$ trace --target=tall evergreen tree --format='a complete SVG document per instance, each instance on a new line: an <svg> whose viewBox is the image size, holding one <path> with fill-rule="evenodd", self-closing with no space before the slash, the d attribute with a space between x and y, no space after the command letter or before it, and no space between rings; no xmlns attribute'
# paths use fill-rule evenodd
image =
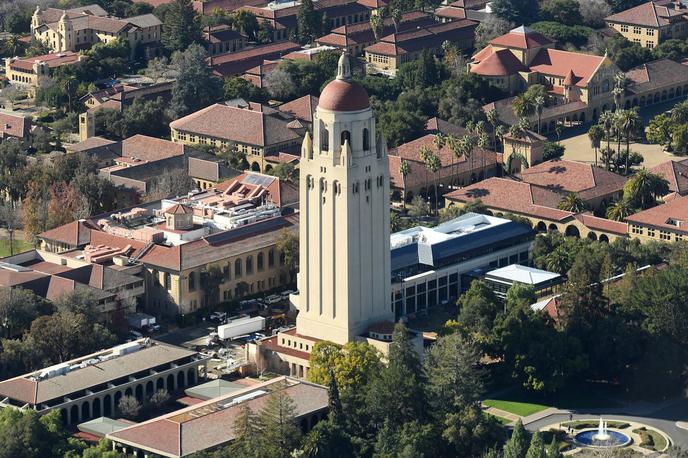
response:
<svg viewBox="0 0 688 458"><path fill-rule="evenodd" d="M261 456L269 458L286 458L298 447L301 437L301 431L295 422L296 410L294 402L284 389L276 389L269 396L257 419L259 430L258 436L260 440Z"/></svg>
<svg viewBox="0 0 688 458"><path fill-rule="evenodd" d="M312 0L302 0L302 1L297 14L297 38L300 44L305 44L313 42L315 38L321 36L322 20L320 13L316 11Z"/></svg>
<svg viewBox="0 0 688 458"><path fill-rule="evenodd" d="M236 437L229 447L232 456L251 457L256 456L257 451L255 438L257 433L256 422L256 416L247 405L243 405L234 423L233 429Z"/></svg>
<svg viewBox="0 0 688 458"><path fill-rule="evenodd" d="M556 439L557 438L553 435L551 443L547 446L546 453L547 458L563 458L563 454L560 450L559 445Z"/></svg>
<svg viewBox="0 0 688 458"><path fill-rule="evenodd" d="M174 0L168 4L168 9L164 17L162 35L162 42L164 47L170 52L185 50L190 45L195 42L199 42L201 38L200 22L198 20L191 0Z"/></svg>
<svg viewBox="0 0 688 458"><path fill-rule="evenodd" d="M525 429L521 420L518 420L514 427L511 438L506 443L504 447L503 454L503 458L524 458L529 448L529 437L528 433Z"/></svg>
<svg viewBox="0 0 688 458"><path fill-rule="evenodd" d="M222 95L222 81L212 74L212 70L207 65L205 61L207 54L205 49L197 44L191 44L186 50L175 52L172 58L172 62L178 74L172 89L171 108L177 118L181 117L206 107L217 101Z"/></svg>
<svg viewBox="0 0 688 458"><path fill-rule="evenodd" d="M545 448L544 442L542 436L539 432L535 432L532 437L530 445L528 450L524 458L548 458L546 453Z"/></svg>

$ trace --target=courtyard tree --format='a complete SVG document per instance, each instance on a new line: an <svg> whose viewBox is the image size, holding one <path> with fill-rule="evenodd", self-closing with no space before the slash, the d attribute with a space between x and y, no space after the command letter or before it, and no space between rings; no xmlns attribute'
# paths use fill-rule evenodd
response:
<svg viewBox="0 0 688 458"><path fill-rule="evenodd" d="M280 261L282 259L289 273L289 280L293 282L296 273L299 261L299 246L298 235L285 229L280 234L278 239L276 242L276 247L280 254Z"/></svg>
<svg viewBox="0 0 688 458"><path fill-rule="evenodd" d="M129 419L133 419L138 416L142 407L139 401L134 396L124 395L119 401L117 405L117 409L122 416Z"/></svg>
<svg viewBox="0 0 688 458"><path fill-rule="evenodd" d="M600 148L601 142L605 135L604 128L598 124L593 124L588 131L588 137L594 150L595 156L595 167L598 163L598 155Z"/></svg>
<svg viewBox="0 0 688 458"><path fill-rule="evenodd" d="M171 108L174 114L178 118L194 112L210 105L219 99L222 95L222 82L218 77L214 76L211 69L206 62L207 53L204 47L194 43L184 50L175 52L172 57L172 63L178 74L172 88Z"/></svg>
<svg viewBox="0 0 688 458"><path fill-rule="evenodd" d="M653 173L644 168L642 168L624 184L624 195L623 199L627 201L634 207L641 209L646 209L655 206L659 198L669 193L669 185L667 180L661 176Z"/></svg>
<svg viewBox="0 0 688 458"><path fill-rule="evenodd" d="M271 458L287 458L299 445L301 438L301 432L296 422L296 406L293 399L288 395L284 389L275 389L268 397L256 420L259 432L258 441L263 456Z"/></svg>
<svg viewBox="0 0 688 458"><path fill-rule="evenodd" d="M587 207L585 201L581 198L579 194L574 192L571 192L566 195L558 205L559 209L575 213L579 213L585 211Z"/></svg>
<svg viewBox="0 0 688 458"><path fill-rule="evenodd" d="M191 0L172 0L166 13L163 20L162 41L163 45L168 52L182 51L188 48L191 44L200 42L201 36L200 24L198 20Z"/></svg>

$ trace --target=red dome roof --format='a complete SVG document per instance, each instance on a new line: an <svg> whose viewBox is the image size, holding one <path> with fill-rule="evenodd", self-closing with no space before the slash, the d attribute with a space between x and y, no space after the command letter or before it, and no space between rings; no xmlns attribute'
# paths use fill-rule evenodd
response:
<svg viewBox="0 0 688 458"><path fill-rule="evenodd" d="M324 109L334 111L357 111L369 108L369 98L366 90L359 84L353 81L346 79L335 79L328 84L323 90L319 99L318 106Z"/></svg>

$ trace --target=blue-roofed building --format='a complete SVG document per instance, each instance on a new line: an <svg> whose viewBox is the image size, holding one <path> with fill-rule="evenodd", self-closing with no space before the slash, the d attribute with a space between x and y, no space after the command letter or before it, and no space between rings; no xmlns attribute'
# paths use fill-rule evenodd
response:
<svg viewBox="0 0 688 458"><path fill-rule="evenodd" d="M462 276L476 269L483 268L496 268L518 263L527 263L536 232L529 226L506 219L474 213L469 213L432 228L419 226L391 234L392 303L397 317L416 313L440 304L454 303L467 283L462 285Z"/></svg>

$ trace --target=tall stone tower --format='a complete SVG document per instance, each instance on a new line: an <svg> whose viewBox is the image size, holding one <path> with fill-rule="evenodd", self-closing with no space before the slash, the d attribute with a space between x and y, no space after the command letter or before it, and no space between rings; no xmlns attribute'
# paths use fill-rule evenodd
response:
<svg viewBox="0 0 688 458"><path fill-rule="evenodd" d="M58 52L72 51L74 39L73 34L74 34L72 21L65 10L63 13L58 23L58 31L61 36L61 38Z"/></svg>
<svg viewBox="0 0 688 458"><path fill-rule="evenodd" d="M365 89L352 80L348 55L344 54L339 59L337 78L323 89L313 120L313 139L308 133L303 141L300 168L300 260L297 331L301 335L345 343L364 333L372 323L395 320L391 307L390 266L389 175L387 151L384 140L376 131L375 121Z"/></svg>
<svg viewBox="0 0 688 458"><path fill-rule="evenodd" d="M95 118L92 112L87 111L80 114L79 117L79 133L80 141L84 141L87 139L95 136Z"/></svg>

